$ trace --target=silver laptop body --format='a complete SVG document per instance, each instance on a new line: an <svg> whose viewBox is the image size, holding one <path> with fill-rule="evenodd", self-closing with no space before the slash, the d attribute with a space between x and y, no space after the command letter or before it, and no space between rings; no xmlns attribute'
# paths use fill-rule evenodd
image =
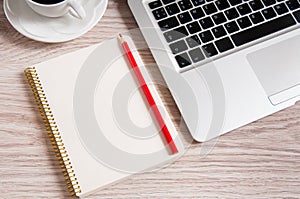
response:
<svg viewBox="0 0 300 199"><path fill-rule="evenodd" d="M296 0L254 0L248 1L234 0L128 0L129 5L166 82L194 139L201 142L208 140L295 104L300 98L300 2Z"/></svg>

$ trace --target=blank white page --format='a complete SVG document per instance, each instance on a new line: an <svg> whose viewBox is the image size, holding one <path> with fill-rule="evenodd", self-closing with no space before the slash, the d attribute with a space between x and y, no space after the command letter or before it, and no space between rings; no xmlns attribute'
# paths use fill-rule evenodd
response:
<svg viewBox="0 0 300 199"><path fill-rule="evenodd" d="M55 58L51 60L35 65L36 70L39 77L65 146L82 192L78 196L84 195L136 173L157 167L179 157L183 152L183 146L167 112L154 87L150 83L150 89L167 125L179 151L177 155L170 155L169 149L165 145L164 139L149 111L149 107L132 73L121 48L118 39L113 39L100 44ZM125 37L133 51L139 65L144 66L132 41L129 37ZM146 82L152 82L144 67L140 67Z"/></svg>

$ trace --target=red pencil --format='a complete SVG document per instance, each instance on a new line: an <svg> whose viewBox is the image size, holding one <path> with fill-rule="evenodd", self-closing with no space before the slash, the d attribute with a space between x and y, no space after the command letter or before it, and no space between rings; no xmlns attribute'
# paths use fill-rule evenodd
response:
<svg viewBox="0 0 300 199"><path fill-rule="evenodd" d="M159 125L162 130L164 136L171 150L172 154L174 154L178 153L178 150L170 133L162 117L150 91L137 64L137 63L130 49L128 44L124 39L121 34L119 34L119 38L121 42L123 49L130 64L143 91L150 106Z"/></svg>

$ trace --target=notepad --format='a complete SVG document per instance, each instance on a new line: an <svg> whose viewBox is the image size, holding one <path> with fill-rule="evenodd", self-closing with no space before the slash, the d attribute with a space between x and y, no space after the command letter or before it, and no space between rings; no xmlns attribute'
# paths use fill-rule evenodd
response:
<svg viewBox="0 0 300 199"><path fill-rule="evenodd" d="M63 173L67 180L69 190L72 194L80 197L98 190L127 177L133 174L145 171L150 171L170 162L181 156L184 151L180 138L155 88L147 71L144 67L140 68L161 113L179 151L177 155L172 155L162 136L159 128L156 123L127 61L117 38L71 53L61 56L25 69L25 73L31 86L51 141L57 156L63 169ZM125 37L140 67L144 65L133 42L129 37Z"/></svg>

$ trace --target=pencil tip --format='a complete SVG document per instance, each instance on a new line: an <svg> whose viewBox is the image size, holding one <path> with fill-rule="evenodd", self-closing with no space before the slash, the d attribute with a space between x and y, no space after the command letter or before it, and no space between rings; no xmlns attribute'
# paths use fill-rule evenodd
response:
<svg viewBox="0 0 300 199"><path fill-rule="evenodd" d="M122 34L119 34L119 38L121 42L124 42L124 39Z"/></svg>

